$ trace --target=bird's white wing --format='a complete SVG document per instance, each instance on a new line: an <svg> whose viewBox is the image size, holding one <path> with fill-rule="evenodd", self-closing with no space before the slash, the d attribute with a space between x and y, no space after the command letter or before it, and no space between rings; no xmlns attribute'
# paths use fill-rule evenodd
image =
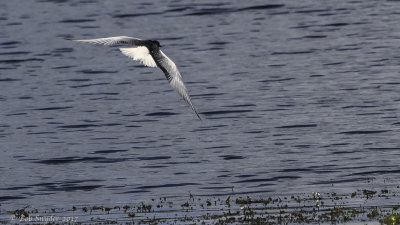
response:
<svg viewBox="0 0 400 225"><path fill-rule="evenodd" d="M146 66L151 67L157 67L156 63L153 58L150 54L148 48L144 46L138 46L140 47L132 48L120 48L120 51L125 55L135 60L140 62Z"/></svg>
<svg viewBox="0 0 400 225"><path fill-rule="evenodd" d="M73 41L89 43L95 44L110 45L119 45L123 44L128 45L137 45L138 41L140 42L140 39L126 36L117 36L115 37L111 37L95 39L79 40L73 40Z"/></svg>
<svg viewBox="0 0 400 225"><path fill-rule="evenodd" d="M180 73L174 62L168 57L160 50L161 55L160 60L160 64L161 68L165 74L170 84L173 88L185 101L192 109L200 120L202 120L201 119L191 100L187 90L185 86Z"/></svg>

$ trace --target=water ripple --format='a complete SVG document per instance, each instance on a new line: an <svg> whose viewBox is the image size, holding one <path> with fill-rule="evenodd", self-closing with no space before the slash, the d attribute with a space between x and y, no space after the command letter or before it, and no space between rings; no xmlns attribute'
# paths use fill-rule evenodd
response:
<svg viewBox="0 0 400 225"><path fill-rule="evenodd" d="M258 178L248 179L232 182L235 183L252 183L265 182L269 182L281 180L287 179L292 180L302 178L299 176L276 176L278 177L266 178Z"/></svg>

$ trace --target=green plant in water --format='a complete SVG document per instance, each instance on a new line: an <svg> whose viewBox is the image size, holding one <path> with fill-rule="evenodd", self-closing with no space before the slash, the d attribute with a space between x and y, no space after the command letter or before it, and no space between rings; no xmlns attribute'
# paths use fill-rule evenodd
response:
<svg viewBox="0 0 400 225"><path fill-rule="evenodd" d="M379 213L377 207L376 207L368 214L367 215L368 218L373 219L377 217L378 215L379 217Z"/></svg>
<svg viewBox="0 0 400 225"><path fill-rule="evenodd" d="M400 214L398 213L392 213L392 214L388 216L384 219L380 221L381 224L390 225L400 225Z"/></svg>

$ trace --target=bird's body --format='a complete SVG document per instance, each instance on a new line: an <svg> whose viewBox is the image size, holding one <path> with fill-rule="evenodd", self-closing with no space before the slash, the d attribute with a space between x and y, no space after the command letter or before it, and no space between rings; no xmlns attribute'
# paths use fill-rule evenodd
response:
<svg viewBox="0 0 400 225"><path fill-rule="evenodd" d="M166 77L170 84L187 103L192 109L195 113L199 119L201 119L191 100L187 90L184 84L180 73L175 63L160 50L161 45L158 41L150 40L143 40L135 38L124 36L119 36L117 37L112 37L95 39L81 40L74 40L74 41L90 43L94 44L113 45L127 45L132 47L124 48L120 48L120 51L125 55L131 58L136 61L140 62L146 66L151 67L159 67L164 73Z"/></svg>

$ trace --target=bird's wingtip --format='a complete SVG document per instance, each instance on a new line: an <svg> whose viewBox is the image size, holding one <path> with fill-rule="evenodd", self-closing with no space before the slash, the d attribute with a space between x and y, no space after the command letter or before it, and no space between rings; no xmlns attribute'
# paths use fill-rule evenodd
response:
<svg viewBox="0 0 400 225"><path fill-rule="evenodd" d="M77 41L77 40L70 38L64 38L64 40L71 41Z"/></svg>
<svg viewBox="0 0 400 225"><path fill-rule="evenodd" d="M202 121L202 120L199 114L195 109L194 111L199 120Z"/></svg>
<svg viewBox="0 0 400 225"><path fill-rule="evenodd" d="M81 42L85 42L85 40L81 40L73 39L69 39L70 41Z"/></svg>

